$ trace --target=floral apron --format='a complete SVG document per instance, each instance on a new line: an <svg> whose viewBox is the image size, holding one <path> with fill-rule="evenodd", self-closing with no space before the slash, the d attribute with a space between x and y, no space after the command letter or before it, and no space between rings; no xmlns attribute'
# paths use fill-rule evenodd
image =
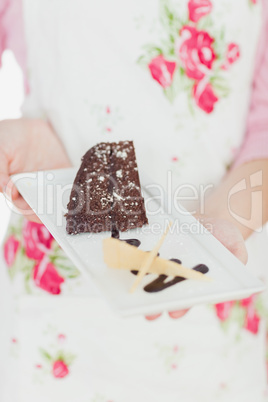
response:
<svg viewBox="0 0 268 402"><path fill-rule="evenodd" d="M74 164L79 165L80 158L88 148L98 142L119 139L134 139L139 166L157 183L166 186L167 173L171 171L173 187L186 183L197 186L219 183L243 139L250 98L250 85L253 76L255 55L261 28L261 3L249 0L158 0L114 1L24 0L24 12L28 51L28 67L31 92L27 97L23 109L24 116L48 118L61 138ZM80 402L176 402L210 402L214 401L261 402L266 400L265 343L265 310L260 298L251 297L242 301L195 307L181 320L172 320L166 313L151 323L141 316L125 319L118 317L94 292L92 287L67 258L45 227L13 216L3 249L7 270L1 270L1 295L6 328L1 347L4 357L0 364L3 381L1 402L51 401Z"/></svg>

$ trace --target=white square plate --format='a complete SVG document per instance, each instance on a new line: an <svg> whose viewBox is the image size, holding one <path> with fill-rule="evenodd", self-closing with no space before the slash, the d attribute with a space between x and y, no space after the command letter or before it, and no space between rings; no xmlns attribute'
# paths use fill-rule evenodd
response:
<svg viewBox="0 0 268 402"><path fill-rule="evenodd" d="M165 310L173 310L187 308L200 303L214 303L243 298L264 290L264 284L258 279L219 242L198 223L192 216L177 213L172 217L160 212L148 215L149 225L141 229L135 229L120 234L121 239L137 238L141 241L140 248L146 251L151 250L161 236L168 221L172 220L176 228L178 223L181 227L188 227L193 224L200 229L197 234L191 234L178 230L174 230L168 234L160 250L160 256L167 259L174 258L180 259L184 266L191 268L201 263L207 265L209 269L208 275L214 280L210 282L202 282L191 280L186 280L157 293L148 293L143 290L145 285L155 279L155 275L146 276L134 294L130 294L129 290L135 279L134 275L127 271L108 268L103 261L102 242L104 238L110 237L110 233L67 235L66 230L66 220L64 216L72 185L77 169L67 169L14 175L12 179L19 191L79 270L91 279L112 308L122 315L143 314L151 314ZM143 187L143 194L146 202L150 202L150 209L158 210L157 202L149 201L150 196Z"/></svg>

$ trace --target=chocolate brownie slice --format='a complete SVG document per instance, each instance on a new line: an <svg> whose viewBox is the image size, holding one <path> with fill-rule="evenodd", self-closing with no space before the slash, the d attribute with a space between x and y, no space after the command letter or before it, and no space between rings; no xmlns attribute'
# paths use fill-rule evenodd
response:
<svg viewBox="0 0 268 402"><path fill-rule="evenodd" d="M86 232L98 232L111 230L111 219L112 197L110 189L110 164L111 144L101 143L93 147L83 156L81 166L76 176L70 196L70 200L67 206L68 212L66 216L67 220L67 225L66 229L69 234L74 234Z"/></svg>
<svg viewBox="0 0 268 402"><path fill-rule="evenodd" d="M111 161L111 175L114 184L113 189L113 205L112 210L113 224L113 228L119 231L126 231L132 228L141 227L148 222L146 215L144 204L144 200L141 194L140 182L136 160L134 146L132 141L126 141L112 144Z"/></svg>
<svg viewBox="0 0 268 402"><path fill-rule="evenodd" d="M145 211L144 202L141 194L140 183L135 154L134 146L132 141L124 141L116 143L102 143L98 144L89 150L83 157L81 166L76 176L71 193L69 202L67 206L68 212L66 215L67 221L67 225L66 229L69 234L74 234L86 232L119 231L125 231L129 229L142 226L148 222Z"/></svg>

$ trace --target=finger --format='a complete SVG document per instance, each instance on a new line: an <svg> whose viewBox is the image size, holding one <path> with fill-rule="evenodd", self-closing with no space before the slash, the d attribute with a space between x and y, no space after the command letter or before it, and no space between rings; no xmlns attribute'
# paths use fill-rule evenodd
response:
<svg viewBox="0 0 268 402"><path fill-rule="evenodd" d="M157 314L146 316L145 317L146 320L151 321L155 320L161 316L162 314L163 313L159 313Z"/></svg>
<svg viewBox="0 0 268 402"><path fill-rule="evenodd" d="M246 265L248 261L248 253L244 242L239 242L233 247L229 248L229 249L242 263Z"/></svg>
<svg viewBox="0 0 268 402"><path fill-rule="evenodd" d="M213 235L218 240L232 253L243 263L246 264L248 259L248 255L245 243L242 235L238 228L229 222L225 220L212 218L205 218L202 223Z"/></svg>
<svg viewBox="0 0 268 402"><path fill-rule="evenodd" d="M4 192L7 197L10 201L14 201L14 200L18 199L19 195L20 195L19 192L16 187L11 178L10 180L10 177L4 189Z"/></svg>
<svg viewBox="0 0 268 402"><path fill-rule="evenodd" d="M4 193L5 191L5 189L9 180L9 176L5 174L0 172L0 192Z"/></svg>
<svg viewBox="0 0 268 402"><path fill-rule="evenodd" d="M33 211L27 203L22 197L23 196L19 196L16 200L13 200L13 203L16 208L20 214L21 213L24 216L29 220L38 223L42 223L40 219L38 217Z"/></svg>
<svg viewBox="0 0 268 402"><path fill-rule="evenodd" d="M6 156L2 150L0 150L0 192L4 192L3 191L9 180L8 163Z"/></svg>
<svg viewBox="0 0 268 402"><path fill-rule="evenodd" d="M180 310L176 311L168 312L168 315L173 319L177 319L182 317L190 310L188 309L183 309L185 310Z"/></svg>

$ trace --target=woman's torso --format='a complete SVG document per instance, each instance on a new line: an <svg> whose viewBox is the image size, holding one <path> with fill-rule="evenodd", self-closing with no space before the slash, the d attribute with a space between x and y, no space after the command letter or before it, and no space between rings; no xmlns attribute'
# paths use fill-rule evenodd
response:
<svg viewBox="0 0 268 402"><path fill-rule="evenodd" d="M216 184L225 173L244 137L258 40L261 28L261 4L248 0L227 0L202 2L181 0L155 0L128 2L122 0L93 2L85 0L73 1L36 1L24 0L24 9L28 55L29 77L31 92L24 105L24 113L31 116L36 115L48 118L64 142L73 162L78 165L81 157L89 147L100 141L111 141L115 139L134 139L140 168L146 171L153 181L165 185L167 180L167 170L172 172L174 188L183 182L195 185Z"/></svg>

